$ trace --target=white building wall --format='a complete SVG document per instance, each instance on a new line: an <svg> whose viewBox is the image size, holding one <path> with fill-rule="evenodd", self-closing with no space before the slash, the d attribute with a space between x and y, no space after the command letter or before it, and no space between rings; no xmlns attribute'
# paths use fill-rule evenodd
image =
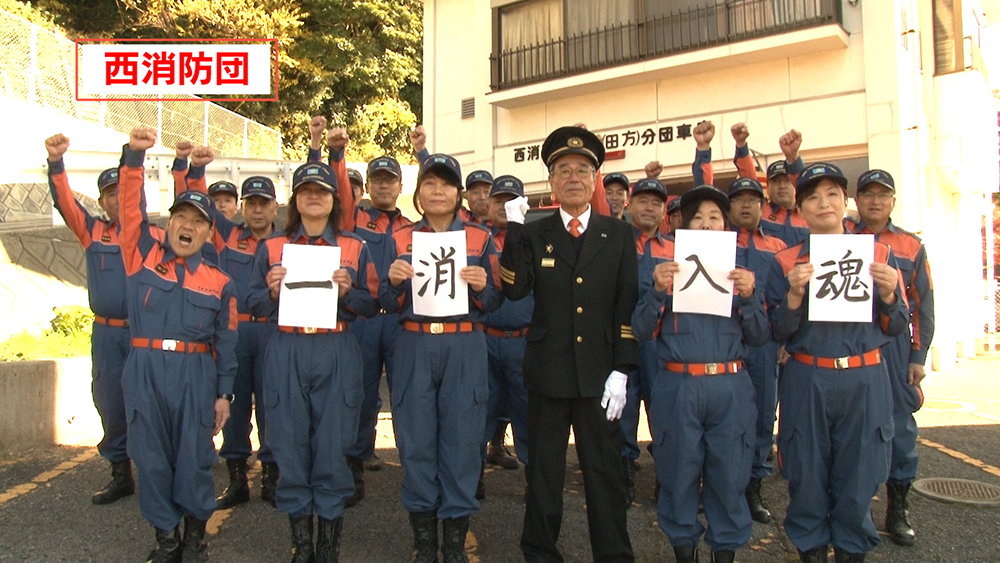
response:
<svg viewBox="0 0 1000 563"><path fill-rule="evenodd" d="M843 4L843 29L801 31L747 41L490 93L491 0L426 0L425 75L425 107L431 151L452 153L466 166L519 175L530 192L548 192L541 160L514 162L515 149L539 145L554 128L582 121L596 133L611 134L712 119L717 129L712 152L717 173L732 173L733 143L728 128L741 120L751 127L750 147L763 154L762 166L781 157L776 139L791 127L803 132L802 157L807 161L861 157L893 174L899 187L893 222L924 237L934 272L937 330L934 340L941 367L974 350L972 343L994 312L992 289L983 276L981 227L993 208L986 203L998 186L996 106L984 79L974 71L934 77L934 49L930 0L892 0ZM625 147L626 158L606 162L604 172L621 171L638 180L647 161L658 159L666 166L663 178L675 181L689 180L694 140ZM476 98L476 118L460 118L460 100Z"/></svg>

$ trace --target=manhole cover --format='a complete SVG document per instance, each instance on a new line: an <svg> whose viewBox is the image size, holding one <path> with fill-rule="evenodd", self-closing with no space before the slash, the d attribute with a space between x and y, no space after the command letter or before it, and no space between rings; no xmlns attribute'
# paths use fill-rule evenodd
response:
<svg viewBox="0 0 1000 563"><path fill-rule="evenodd" d="M914 481L912 487L918 493L931 499L944 502L964 504L982 507L1000 507L1000 487L976 481L950 478L928 478Z"/></svg>

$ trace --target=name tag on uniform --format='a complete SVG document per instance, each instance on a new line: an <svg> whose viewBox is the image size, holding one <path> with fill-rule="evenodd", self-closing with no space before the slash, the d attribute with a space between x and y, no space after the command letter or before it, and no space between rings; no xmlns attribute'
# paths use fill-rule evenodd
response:
<svg viewBox="0 0 1000 563"><path fill-rule="evenodd" d="M553 258L542 258L541 261L541 267L547 268L551 268L555 266L555 259Z"/></svg>

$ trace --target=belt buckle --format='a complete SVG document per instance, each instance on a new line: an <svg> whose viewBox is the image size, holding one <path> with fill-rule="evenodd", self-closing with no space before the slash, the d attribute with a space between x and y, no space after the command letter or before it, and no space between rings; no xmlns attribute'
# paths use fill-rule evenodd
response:
<svg viewBox="0 0 1000 563"><path fill-rule="evenodd" d="M836 369L849 369L849 357L840 357L834 359Z"/></svg>
<svg viewBox="0 0 1000 563"><path fill-rule="evenodd" d="M709 363L705 365L705 371L707 375L715 375L719 374L719 365L721 364L715 363Z"/></svg>
<svg viewBox="0 0 1000 563"><path fill-rule="evenodd" d="M515 331L505 331L504 334L504 338L513 338L514 336Z"/></svg>
<svg viewBox="0 0 1000 563"><path fill-rule="evenodd" d="M444 333L444 324L439 322L430 323L430 333L436 335Z"/></svg>
<svg viewBox="0 0 1000 563"><path fill-rule="evenodd" d="M178 346L178 341L173 339L162 339L160 349L164 351L176 351Z"/></svg>
<svg viewBox="0 0 1000 563"><path fill-rule="evenodd" d="M316 327L304 327L301 329L304 334L314 334L318 331Z"/></svg>

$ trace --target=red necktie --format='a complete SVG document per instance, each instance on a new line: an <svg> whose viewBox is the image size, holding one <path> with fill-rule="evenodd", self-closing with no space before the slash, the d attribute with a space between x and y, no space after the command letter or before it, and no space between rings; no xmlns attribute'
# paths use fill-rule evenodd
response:
<svg viewBox="0 0 1000 563"><path fill-rule="evenodd" d="M582 225L581 221L577 218L573 217L569 222L569 233L575 238L579 237L582 234L580 228Z"/></svg>

